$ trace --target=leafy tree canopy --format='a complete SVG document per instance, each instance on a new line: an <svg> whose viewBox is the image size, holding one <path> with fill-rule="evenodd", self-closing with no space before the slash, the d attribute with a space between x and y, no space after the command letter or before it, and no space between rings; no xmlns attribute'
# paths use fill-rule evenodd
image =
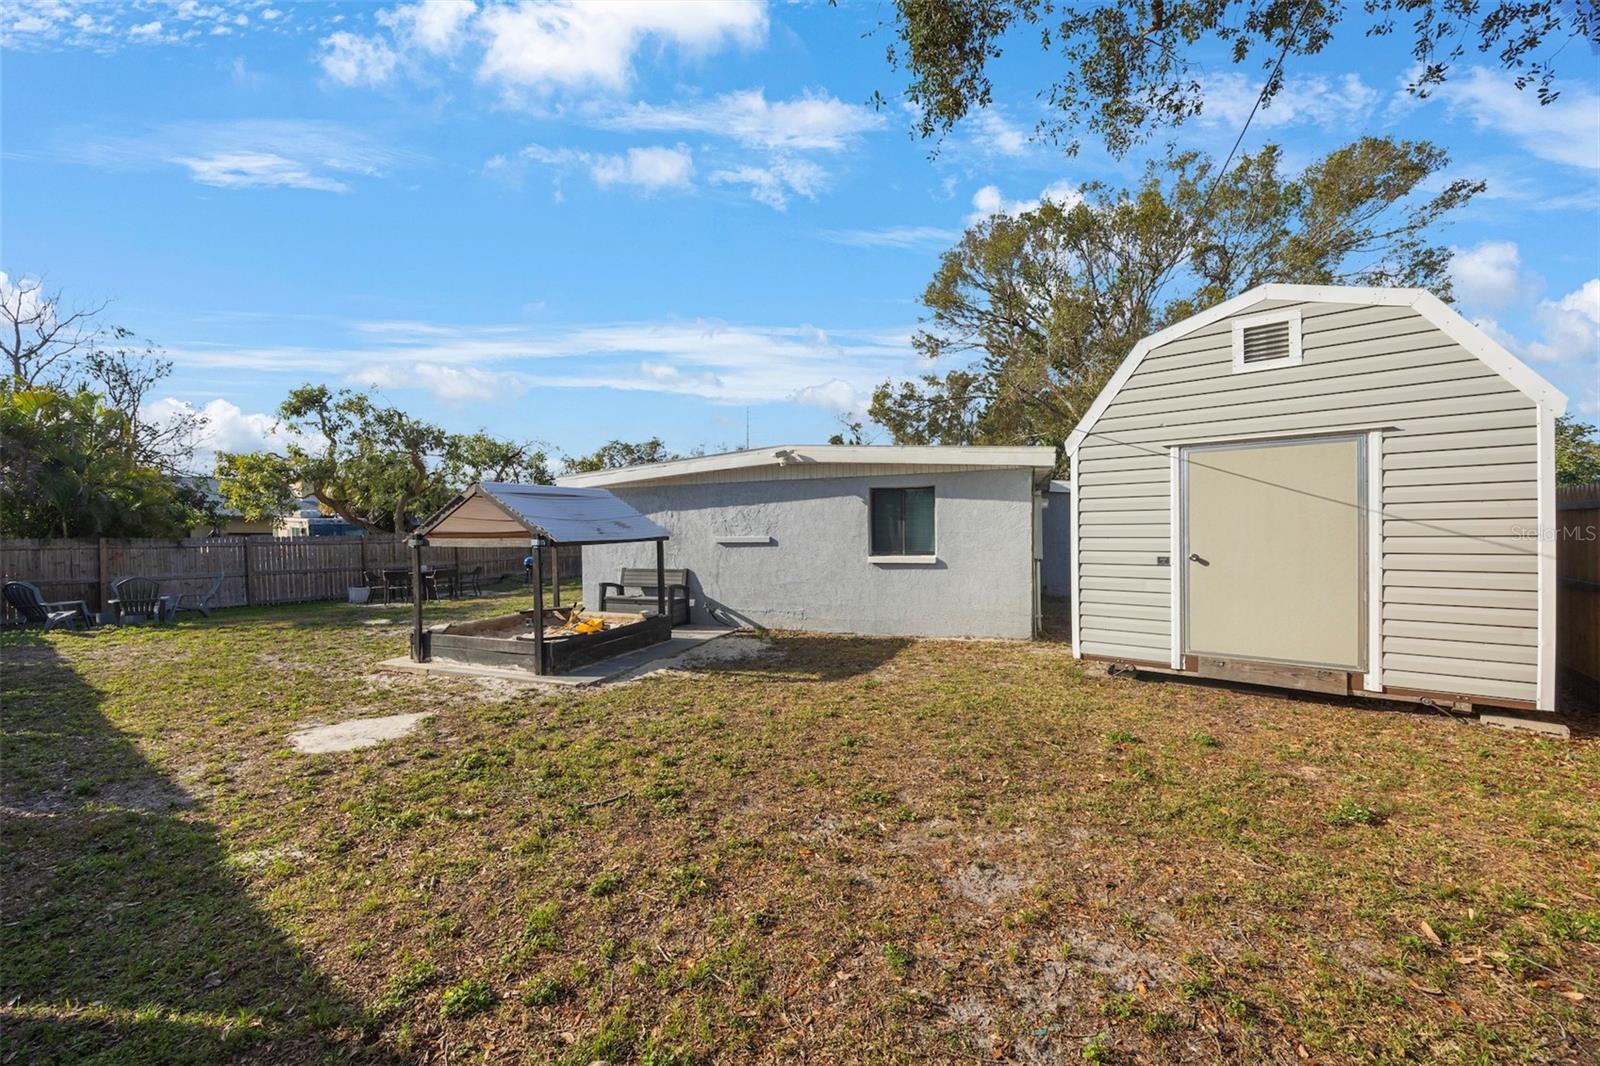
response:
<svg viewBox="0 0 1600 1066"><path fill-rule="evenodd" d="M642 442L631 442L612 440L603 445L594 452L584 456L564 456L563 461L565 469L572 473L583 473L670 461L682 457L669 451L659 437L653 437Z"/></svg>
<svg viewBox="0 0 1600 1066"><path fill-rule="evenodd" d="M125 413L89 389L71 391L55 386L20 387L9 381L0 390L0 533L12 537L142 537L178 535L216 520L203 493L140 456L128 443L136 433Z"/></svg>
<svg viewBox="0 0 1600 1066"><path fill-rule="evenodd" d="M1429 177L1444 169L1448 156L1431 144L1370 137L1338 149L1294 177L1281 173L1281 150L1270 144L1219 178L1209 157L1187 152L1150 165L1139 183L1129 190L1088 183L1068 203L1049 200L1020 215L996 215L972 225L946 254L921 299L929 314L912 342L934 367L956 365L910 382L884 383L875 392L868 413L900 443L1061 443L1130 348L1143 336L1258 285L1271 282L1422 286L1449 298L1448 249L1429 240L1441 219L1481 190L1482 184L1456 180L1428 198L1415 195Z"/></svg>
<svg viewBox="0 0 1600 1066"><path fill-rule="evenodd" d="M221 453L216 468L222 498L250 519L275 518L291 511L298 496L314 497L322 509L369 531L405 532L447 502L453 493L477 481L551 482L544 453L530 444L503 441L483 433L453 434L391 406L378 405L368 394L308 385L292 390L279 409L280 425L292 432L291 442L283 453Z"/></svg>
<svg viewBox="0 0 1600 1066"><path fill-rule="evenodd" d="M1570 414L1556 419L1555 462L1557 483L1564 485L1586 484L1600 481L1600 432L1594 425L1581 422Z"/></svg>
<svg viewBox="0 0 1600 1066"><path fill-rule="evenodd" d="M1235 65L1254 64L1266 73L1265 104L1282 88L1281 57L1318 55L1357 12L1366 13L1368 37L1409 34L1416 71L1407 89L1420 98L1444 83L1469 49L1495 58L1517 89L1532 87L1543 104L1558 97L1556 58L1568 41L1600 41L1600 7L1590 0L1554 4L1545 0L1363 0L1358 4L1310 0L897 0L894 31L899 39L887 49L889 62L911 75L904 95L915 115L915 128L924 138L943 134L963 117L992 103L991 68L1009 48L1037 47L1058 58L1061 75L1039 91L1051 108L1039 132L1073 152L1078 147L1077 130L1084 125L1119 157L1160 128L1178 125L1204 110L1203 61L1221 52Z"/></svg>

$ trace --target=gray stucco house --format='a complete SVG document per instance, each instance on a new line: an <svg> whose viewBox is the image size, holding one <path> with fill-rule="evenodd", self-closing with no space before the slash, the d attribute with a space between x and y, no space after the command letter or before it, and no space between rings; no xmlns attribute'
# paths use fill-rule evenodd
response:
<svg viewBox="0 0 1600 1066"><path fill-rule="evenodd" d="M562 477L562 485L605 488L672 533L666 545L666 567L690 570L691 621L871 635L1028 638L1037 634L1043 546L1043 499L1057 455L1051 447L796 446L752 450ZM597 607L600 581L616 581L623 567L655 566L651 546L605 545L584 548L584 602Z"/></svg>
<svg viewBox="0 0 1600 1066"><path fill-rule="evenodd" d="M1265 285L1170 327L1137 344L1067 441L1073 477L1073 634L1076 654L1198 675L1353 695L1398 696L1543 710L1555 709L1556 618L1554 428L1566 398L1477 327L1423 290Z"/></svg>

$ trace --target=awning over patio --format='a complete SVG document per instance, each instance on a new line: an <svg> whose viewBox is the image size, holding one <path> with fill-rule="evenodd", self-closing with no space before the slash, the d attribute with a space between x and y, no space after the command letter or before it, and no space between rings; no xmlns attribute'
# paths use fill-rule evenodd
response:
<svg viewBox="0 0 1600 1066"><path fill-rule="evenodd" d="M501 483L478 483L451 501L421 525L415 533L439 547L498 545L510 541L544 540L561 546L666 540L670 533L604 489Z"/></svg>

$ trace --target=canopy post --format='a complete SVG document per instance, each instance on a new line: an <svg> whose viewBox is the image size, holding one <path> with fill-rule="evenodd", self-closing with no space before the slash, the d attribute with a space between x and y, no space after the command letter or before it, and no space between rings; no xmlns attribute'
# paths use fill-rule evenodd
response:
<svg viewBox="0 0 1600 1066"><path fill-rule="evenodd" d="M551 548L552 594L552 608L560 608L560 583L561 577L560 568L559 545L552 544Z"/></svg>
<svg viewBox="0 0 1600 1066"><path fill-rule="evenodd" d="M543 569L542 560L545 541L541 538L534 538L532 556L534 561L532 579L535 595L534 628L535 660L535 673L542 675L545 671L544 601L543 588Z"/></svg>
<svg viewBox="0 0 1600 1066"><path fill-rule="evenodd" d="M425 538L419 535L413 535L409 540L413 550L411 564L411 587L413 606L413 630L411 638L411 657L414 662L424 662L429 658L424 643L422 563L422 551L427 542Z"/></svg>
<svg viewBox="0 0 1600 1066"><path fill-rule="evenodd" d="M655 543L656 549L656 576L658 617L667 618L667 591L665 586L664 541L657 538ZM670 617L668 621L670 627Z"/></svg>

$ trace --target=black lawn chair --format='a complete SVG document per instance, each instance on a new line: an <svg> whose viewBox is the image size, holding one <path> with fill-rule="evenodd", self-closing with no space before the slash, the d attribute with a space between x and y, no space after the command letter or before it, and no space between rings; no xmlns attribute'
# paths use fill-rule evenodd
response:
<svg viewBox="0 0 1600 1066"><path fill-rule="evenodd" d="M84 601L45 601L37 586L23 581L7 581L0 592L4 600L19 615L25 626L40 625L45 632L60 626L89 628L96 622Z"/></svg>
<svg viewBox="0 0 1600 1066"><path fill-rule="evenodd" d="M174 597L161 595L159 583L149 578L135 576L121 579L112 584L114 596L108 603L117 626L125 625L130 621L153 621L159 624L168 620L175 614Z"/></svg>
<svg viewBox="0 0 1600 1066"><path fill-rule="evenodd" d="M459 573L457 580L458 589L470 589L471 593L476 596L482 595L482 585L484 570L484 566L480 564Z"/></svg>
<svg viewBox="0 0 1600 1066"><path fill-rule="evenodd" d="M212 605L219 595L225 579L224 575L217 575L209 586L203 593L182 593L178 595L173 609L175 613L181 611L196 611L209 619Z"/></svg>

